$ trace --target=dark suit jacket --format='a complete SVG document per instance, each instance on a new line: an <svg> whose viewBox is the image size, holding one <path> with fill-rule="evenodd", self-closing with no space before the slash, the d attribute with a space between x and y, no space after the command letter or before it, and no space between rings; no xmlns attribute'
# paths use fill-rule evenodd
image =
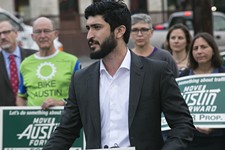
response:
<svg viewBox="0 0 225 150"><path fill-rule="evenodd" d="M0 53L0 106L15 106L15 100L13 92L7 72L5 65L4 56L3 58L2 50ZM26 57L36 52L35 50L31 50L25 49L20 48L22 61Z"/></svg>
<svg viewBox="0 0 225 150"><path fill-rule="evenodd" d="M129 137L131 146L135 146L137 150L183 150L186 145L192 140L194 128L192 118L189 113L188 108L180 92L172 72L169 68L168 63L161 61L153 60L137 56L131 52L130 88L129 105ZM62 115L60 125L53 134L53 135L49 140L43 150L67 150L79 135L80 128L83 127L85 133L86 143L86 148L89 149L101 148L101 124L99 98L99 75L100 77L99 69L100 63L97 62L88 67L76 72L73 77L71 82L68 102ZM172 129L164 146L161 133L161 112L163 111L167 120L169 125Z"/></svg>

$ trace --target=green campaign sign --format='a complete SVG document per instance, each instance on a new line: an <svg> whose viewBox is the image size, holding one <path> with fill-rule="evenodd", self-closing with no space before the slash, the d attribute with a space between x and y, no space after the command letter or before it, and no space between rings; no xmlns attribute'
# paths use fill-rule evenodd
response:
<svg viewBox="0 0 225 150"><path fill-rule="evenodd" d="M51 134L59 124L61 114L63 110L63 107L54 107L50 109L46 110L41 110L40 107L0 107L0 122L3 124L0 128L0 149L5 150L41 150L46 143L49 138L50 138ZM81 132L80 137L73 145L70 150L79 150L83 149L83 132Z"/></svg>
<svg viewBox="0 0 225 150"><path fill-rule="evenodd" d="M196 75L189 76L178 78L176 80L179 86L181 93L185 100L189 108L189 109L194 121L194 125L199 127L220 128L225 128L225 74L223 73L218 73L218 74ZM169 129L164 116L162 116L162 130L166 130Z"/></svg>

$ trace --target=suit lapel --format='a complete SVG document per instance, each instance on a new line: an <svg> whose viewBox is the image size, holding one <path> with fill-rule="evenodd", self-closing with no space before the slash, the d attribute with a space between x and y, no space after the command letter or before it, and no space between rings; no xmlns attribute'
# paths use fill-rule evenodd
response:
<svg viewBox="0 0 225 150"><path fill-rule="evenodd" d="M21 62L24 60L27 55L26 53L26 49L25 51L24 49L20 48L21 56Z"/></svg>
<svg viewBox="0 0 225 150"><path fill-rule="evenodd" d="M144 72L142 70L143 65L142 64L139 57L134 54L131 51L131 62L130 83L130 87L129 104L129 127L130 127L133 121L133 119L135 115L136 110L139 102L141 92L141 88L143 84L144 74Z"/></svg>
<svg viewBox="0 0 225 150"><path fill-rule="evenodd" d="M141 92L141 88L143 84L144 73L142 70L143 65L142 64L139 57L132 53L131 51L131 59L130 86L129 105L129 127L131 126L139 101ZM101 125L100 114L99 95L99 75L100 77L99 68L99 62L95 64L94 68L90 74L88 78L88 88L89 93L87 93L89 101L88 109L90 110L90 114L95 128L96 129L97 137L101 137Z"/></svg>
<svg viewBox="0 0 225 150"><path fill-rule="evenodd" d="M94 126L94 127L96 130L97 136L95 137L100 137L101 139L101 127L100 112L99 95L99 80L100 76L99 69L100 64L98 61L95 65L88 78L88 89L89 93L87 93L88 95L89 103L88 107L90 111L90 113Z"/></svg>

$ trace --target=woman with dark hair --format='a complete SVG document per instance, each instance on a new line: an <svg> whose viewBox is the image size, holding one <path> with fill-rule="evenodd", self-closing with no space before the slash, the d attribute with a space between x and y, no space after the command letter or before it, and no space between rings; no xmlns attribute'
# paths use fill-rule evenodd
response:
<svg viewBox="0 0 225 150"><path fill-rule="evenodd" d="M189 67L182 72L181 72L180 76L183 76L197 74L203 74L218 73L225 72L225 68L224 68L222 63L223 63L222 59L220 55L218 47L215 41L211 35L207 33L198 33L194 38L191 44L189 54Z"/></svg>
<svg viewBox="0 0 225 150"><path fill-rule="evenodd" d="M189 53L189 66L188 68L181 72L180 76L184 76L202 74L223 73L225 72L225 68L222 65L222 59L220 55L218 47L214 39L210 34L206 33L198 33L194 38L191 44L190 50ZM188 150L224 150L225 148L225 129L221 129L203 128L196 127L196 131L195 136L193 142L191 142L187 149Z"/></svg>
<svg viewBox="0 0 225 150"><path fill-rule="evenodd" d="M165 45L165 49L169 50L169 51L172 55L177 65L179 72L179 73L186 68L187 68L188 62L188 53L190 46L191 40L191 36L187 27L182 24L175 24L169 29L166 37L166 41L164 47Z"/></svg>

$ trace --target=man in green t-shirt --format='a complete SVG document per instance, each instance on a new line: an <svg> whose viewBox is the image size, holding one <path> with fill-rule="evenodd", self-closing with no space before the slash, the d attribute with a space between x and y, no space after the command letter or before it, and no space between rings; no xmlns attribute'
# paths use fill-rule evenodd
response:
<svg viewBox="0 0 225 150"><path fill-rule="evenodd" d="M33 26L33 32L32 37L39 47L40 50L23 61L20 67L20 75L21 81L18 94L17 101L17 106L42 106L43 109L46 109L52 106L63 106L65 103L64 99L67 98L70 81L72 75L76 70L80 69L80 63L76 56L71 55L67 53L56 50L53 43L54 39L58 36L58 32L56 31L52 22L49 18L41 17L34 21Z"/></svg>

